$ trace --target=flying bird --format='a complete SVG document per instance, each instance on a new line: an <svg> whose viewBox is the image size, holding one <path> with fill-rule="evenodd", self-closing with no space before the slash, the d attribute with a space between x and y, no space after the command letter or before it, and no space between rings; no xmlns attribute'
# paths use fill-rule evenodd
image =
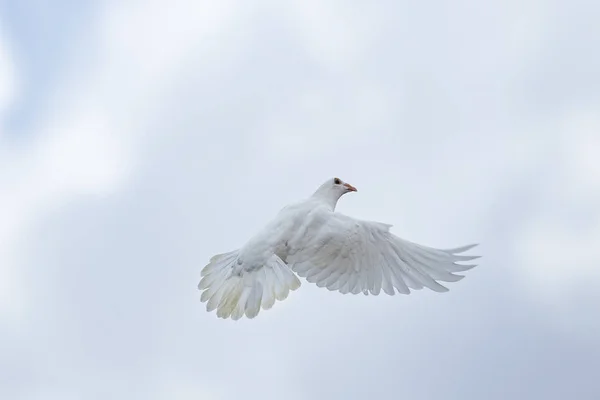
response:
<svg viewBox="0 0 600 400"><path fill-rule="evenodd" d="M432 248L403 239L390 232L391 224L356 219L335 211L338 200L345 194L358 191L355 187L336 177L327 180L310 197L285 207L261 230L239 249L213 256L202 270L198 289L202 291L201 301L206 303L207 312L215 311L219 318L238 320L244 316L254 319L259 313L260 309L269 310L277 300L282 301L302 284L297 275L318 286L342 293L378 295L382 291L388 295L409 294L411 289L416 290L426 287L437 292L449 291L437 281L455 282L465 277L454 273L468 270L476 266L456 263L476 259L480 256L456 255L473 248L476 244L445 250Z"/></svg>

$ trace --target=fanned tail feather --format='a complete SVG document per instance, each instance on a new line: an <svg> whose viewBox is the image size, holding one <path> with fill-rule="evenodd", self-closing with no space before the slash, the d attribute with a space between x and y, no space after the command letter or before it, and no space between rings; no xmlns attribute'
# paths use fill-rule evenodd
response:
<svg viewBox="0 0 600 400"><path fill-rule="evenodd" d="M300 280L279 257L273 255L265 265L255 268L246 268L238 263L239 250L213 256L208 264L201 271L202 278L197 286L202 292L200 300L207 303L206 308L208 312L216 311L219 318L238 320L245 315L251 319L257 316L261 308L266 310L272 307L276 300L284 300L290 292L300 287Z"/></svg>

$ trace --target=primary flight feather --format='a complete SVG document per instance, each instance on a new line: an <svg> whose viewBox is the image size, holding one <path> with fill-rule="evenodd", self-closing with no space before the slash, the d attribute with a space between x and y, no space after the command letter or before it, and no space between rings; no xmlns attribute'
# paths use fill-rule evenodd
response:
<svg viewBox="0 0 600 400"><path fill-rule="evenodd" d="M471 269L476 265L463 265L456 262L472 260L480 257L459 255L477 245L471 245L445 250L433 248L411 242L398 237L391 233L389 224L355 219L335 211L338 200L346 193L356 192L356 188L338 178L332 178L323 183L309 198L283 208L276 217L241 248L227 253L215 255L202 270L198 289L202 291L201 301L207 303L207 311L217 311L217 317L237 320L244 316L253 318L257 316L261 308L266 310L272 307L276 300L284 300L290 292L299 288L301 284L296 274L319 286L344 293L377 295L382 291L389 295L396 293L409 294L411 289L416 290L426 287L437 292L448 291L437 281L454 282L465 277L454 273Z"/></svg>

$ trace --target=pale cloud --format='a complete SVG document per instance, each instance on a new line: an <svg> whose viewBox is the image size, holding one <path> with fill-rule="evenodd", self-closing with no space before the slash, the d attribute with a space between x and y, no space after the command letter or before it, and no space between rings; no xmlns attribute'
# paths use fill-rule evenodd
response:
<svg viewBox="0 0 600 400"><path fill-rule="evenodd" d="M145 137L156 106L170 82L177 79L177 70L187 58L217 51L212 41L231 22L232 8L231 3L175 1L165 12L161 2L123 3L109 3L88 33L78 40L72 63L63 70L61 91L54 93L33 129L33 134L39 139L22 147L10 148L6 144L0 148L0 191L11 195L0 197L0 251L3 261L0 267L0 313L22 312L28 299L19 266L23 235L35 220L74 196L106 196L114 192L134 171L137 155L133 150L136 140ZM6 40L0 35L0 113L8 106L15 93L16 84L15 69Z"/></svg>
<svg viewBox="0 0 600 400"><path fill-rule="evenodd" d="M236 12L239 8L233 2L228 0L219 2L203 1L176 0L165 7L162 1L114 3L105 8L97 23L99 52L93 55L97 70L94 85L100 93L106 95L105 101L110 101L117 92L126 96L120 100L121 104L143 112L144 106L149 107L148 100L155 100L177 78L178 70L184 68L186 62L199 60L201 68L215 67L224 35L232 24L236 22Z"/></svg>
<svg viewBox="0 0 600 400"><path fill-rule="evenodd" d="M511 57L511 63L519 68L530 64L543 48L547 35L552 29L552 24L556 17L556 7L550 2L542 0L528 0L526 1L515 1L505 2L506 8L508 12L500 17L505 17L506 14L510 15L506 25L507 26L506 45L510 49Z"/></svg>
<svg viewBox="0 0 600 400"><path fill-rule="evenodd" d="M27 390L25 392L20 394L24 397L16 397L20 399L35 400L78 400L82 398L71 389L67 388L57 388L52 385L44 386L46 385L43 385Z"/></svg>
<svg viewBox="0 0 600 400"><path fill-rule="evenodd" d="M3 159L3 171L0 175L0 191L9 195L0 197L0 217L3 222L0 228L0 252L4 257L0 273L6 279L0 279L2 286L0 301L0 309L5 311L10 308L22 308L26 299L27 288L18 282L24 279L19 273L19 254L23 254L23 235L35 220L73 196L110 194L127 174L129 170L123 148L101 116L88 115L76 113L70 116L65 112L63 121L45 121L49 124L38 132L42 137L33 144L33 148L14 149L10 156Z"/></svg>
<svg viewBox="0 0 600 400"><path fill-rule="evenodd" d="M14 233L23 214L20 210L24 207L20 200L12 196L10 186L18 185L18 179L13 175L16 171L7 167L14 158L5 144L7 140L4 121L5 114L17 95L18 79L16 69L15 60L11 51L8 38L5 33L1 24L0 26L0 194L0 221L0 260L3 260L0 264L0 316L7 314L14 315L20 308L17 290L17 276L16 271L9 267L16 256Z"/></svg>
<svg viewBox="0 0 600 400"><path fill-rule="evenodd" d="M587 110L569 110L559 117L554 123L557 134L553 136L550 131L544 142L538 142L538 150L542 155L546 153L553 157L551 162L552 166L547 176L541 176L542 183L538 208L533 211L516 241L522 256L523 269L533 280L533 284L547 294L562 299L564 294L574 290L583 282L597 278L600 271L597 267L600 263L600 246L594 245L600 241L600 163L595 150L600 148L600 138L597 133L600 129L600 107Z"/></svg>
<svg viewBox="0 0 600 400"><path fill-rule="evenodd" d="M548 167L539 178L536 206L525 218L513 239L520 281L524 291L545 312L548 323L566 334L592 341L600 332L600 325L589 317L600 304L600 300L593 289L594 285L600 278L600 206L600 161L596 154L600 144L600 106L587 108L568 109L554 120L548 136L538 143L538 153L547 154L546 163Z"/></svg>
<svg viewBox="0 0 600 400"><path fill-rule="evenodd" d="M3 117L8 108L14 100L18 89L18 79L14 57L9 42L0 20L0 140L2 140L3 128Z"/></svg>
<svg viewBox="0 0 600 400"><path fill-rule="evenodd" d="M264 138L268 155L276 162L295 163L304 161L307 155L318 157L348 149L369 142L371 137L378 135L381 129L391 121L387 92L375 82L365 82L353 89L355 95L340 101L339 95L334 88L327 89L312 86L303 89L278 112L270 115L266 121L257 127L255 135Z"/></svg>
<svg viewBox="0 0 600 400"><path fill-rule="evenodd" d="M287 28L298 37L300 46L304 48L308 56L315 62L334 73L346 73L354 70L365 61L364 54L372 43L381 33L378 29L382 16L381 9L366 3L356 7L348 7L344 1L323 1L313 0L303 1L299 0L286 3L285 7L278 4L286 18Z"/></svg>
<svg viewBox="0 0 600 400"><path fill-rule="evenodd" d="M560 145L564 152L563 161L570 181L577 196L599 199L600 193L600 159L597 151L600 147L600 105L591 104L568 110L558 125L561 130L561 141Z"/></svg>
<svg viewBox="0 0 600 400"><path fill-rule="evenodd" d="M180 372L173 375L164 372L159 378L157 387L155 392L157 400L220 400L224 398L213 391L209 390L204 382L198 383L198 377L188 377L185 379Z"/></svg>

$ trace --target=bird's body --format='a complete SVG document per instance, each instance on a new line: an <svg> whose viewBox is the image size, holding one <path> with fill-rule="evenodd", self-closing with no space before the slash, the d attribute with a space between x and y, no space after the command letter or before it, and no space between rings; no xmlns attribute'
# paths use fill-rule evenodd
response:
<svg viewBox="0 0 600 400"><path fill-rule="evenodd" d="M337 201L344 194L357 189L335 177L321 185L313 195L302 201L285 207L262 229L238 250L214 256L202 272L203 277L198 286L202 293L201 300L207 303L207 311L217 310L217 315L222 318L240 319L244 314L249 318L254 318L261 308L270 309L276 300L285 300L290 290L296 290L301 283L293 272L320 286L343 293L360 293L377 295L382 290L391 296L396 292L409 294L411 289L429 288L436 291L448 291L437 280L451 282L460 280L464 277L452 273L469 269L475 265L460 265L455 262L476 259L478 256L458 256L454 254L468 250L475 245L448 250L435 249L410 242L397 237L389 231L391 225L377 222L357 220L335 211Z"/></svg>
<svg viewBox="0 0 600 400"><path fill-rule="evenodd" d="M253 265L263 265L270 256L274 253L285 262L289 254L293 254L299 250L303 244L303 239L309 228L316 229L324 224L333 213L329 207L317 199L312 197L303 201L285 207L264 227L243 246L240 250L239 258Z"/></svg>

